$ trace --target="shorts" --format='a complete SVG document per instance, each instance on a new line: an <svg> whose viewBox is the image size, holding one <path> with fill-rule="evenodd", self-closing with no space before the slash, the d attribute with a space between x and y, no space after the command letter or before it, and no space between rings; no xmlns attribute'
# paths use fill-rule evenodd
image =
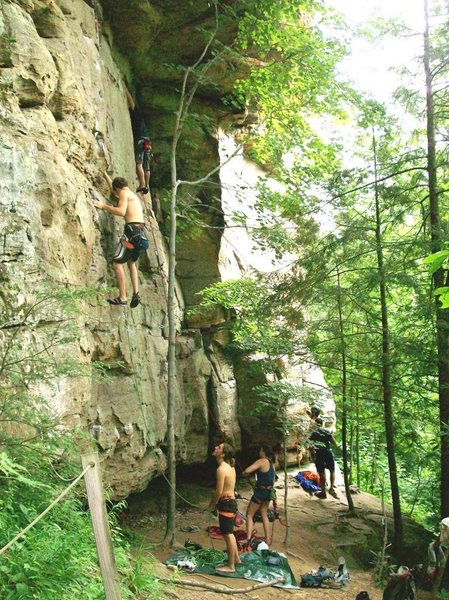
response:
<svg viewBox="0 0 449 600"><path fill-rule="evenodd" d="M251 501L257 504L261 504L267 502L271 500L272 489L261 489L256 487L250 501Z"/></svg>
<svg viewBox="0 0 449 600"><path fill-rule="evenodd" d="M227 498L229 499L220 499L217 503L217 507L219 514L219 522L220 530L223 535L230 534L234 533L234 522L235 518L238 508L236 500Z"/></svg>
<svg viewBox="0 0 449 600"><path fill-rule="evenodd" d="M143 249L132 244L132 248L127 247L128 241L137 235L141 234L143 225L130 223L126 223L123 236L120 239L113 258L113 262L121 264L138 261L137 260L144 250ZM142 234L146 239L145 233Z"/></svg>
<svg viewBox="0 0 449 600"><path fill-rule="evenodd" d="M332 472L335 470L335 463L333 455L331 450L322 448L321 449L317 449L315 459L315 463L316 469L318 473L322 473L326 469Z"/></svg>
<svg viewBox="0 0 449 600"><path fill-rule="evenodd" d="M143 138L138 140L134 147L135 153L135 163L142 164L144 171L150 171L150 166L152 155L151 150L144 150L144 142L149 140L149 138Z"/></svg>

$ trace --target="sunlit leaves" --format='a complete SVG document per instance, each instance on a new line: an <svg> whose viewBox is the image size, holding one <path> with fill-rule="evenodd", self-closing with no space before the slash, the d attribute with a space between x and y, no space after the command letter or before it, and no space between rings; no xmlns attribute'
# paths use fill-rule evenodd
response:
<svg viewBox="0 0 449 600"><path fill-rule="evenodd" d="M319 20L325 18L326 12L319 3L289 0L274 2L267 0L250 5L241 21L238 42L243 50L255 57L249 60L250 69L248 77L238 83L237 88L240 95L246 97L248 104L257 107L264 134L257 139L254 149L258 160L282 167L282 154L290 148L302 149L302 158L315 162L310 144L313 139L318 143L319 137L311 127L308 118L314 115L338 110L342 84L338 83L334 67L344 54L344 48L333 39L324 36L323 29L317 26Z"/></svg>

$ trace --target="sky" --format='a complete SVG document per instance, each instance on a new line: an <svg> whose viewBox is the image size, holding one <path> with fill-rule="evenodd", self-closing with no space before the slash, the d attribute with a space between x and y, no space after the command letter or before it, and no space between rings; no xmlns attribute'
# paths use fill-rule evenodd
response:
<svg viewBox="0 0 449 600"><path fill-rule="evenodd" d="M345 60L342 67L344 73L348 76L357 84L357 88L370 92L378 100L387 103L399 82L398 77L390 69L410 62L422 53L422 40L423 20L423 0L325 0L326 5L333 6L344 15L345 19L349 26L357 26L364 25L371 19L398 17L417 34L399 39L388 36L378 39L377 43L355 38L352 39L352 55Z"/></svg>

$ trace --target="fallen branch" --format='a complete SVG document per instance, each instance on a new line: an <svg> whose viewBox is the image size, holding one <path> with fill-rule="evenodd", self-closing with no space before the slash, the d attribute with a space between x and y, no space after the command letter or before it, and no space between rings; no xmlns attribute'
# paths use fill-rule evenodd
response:
<svg viewBox="0 0 449 600"><path fill-rule="evenodd" d="M292 557L302 561L305 562L305 559L303 558L299 555L292 552L288 550L286 552L289 556L293 556Z"/></svg>
<svg viewBox="0 0 449 600"><path fill-rule="evenodd" d="M259 583L253 585L245 588L237 588L231 589L216 585L212 585L191 580L181 579L159 579L160 582L167 583L202 588L213 592L231 595L236 594L243 594L263 588L272 586L276 584L285 582L285 578L278 578L269 582Z"/></svg>
<svg viewBox="0 0 449 600"><path fill-rule="evenodd" d="M213 578L201 573L196 573L196 575L210 581L215 584L218 583ZM230 589L232 589L232 587L226 584L222 583L221 585Z"/></svg>

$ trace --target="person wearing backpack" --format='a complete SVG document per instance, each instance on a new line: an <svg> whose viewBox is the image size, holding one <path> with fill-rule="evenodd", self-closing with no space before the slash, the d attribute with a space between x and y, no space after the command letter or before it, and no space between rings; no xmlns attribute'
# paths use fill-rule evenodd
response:
<svg viewBox="0 0 449 600"><path fill-rule="evenodd" d="M129 189L127 181L121 177L115 177L113 181L106 172L105 177L113 191L113 195L118 199L117 207L103 202L94 202L94 206L100 210L104 210L115 216L122 216L125 220L124 232L121 237L113 259L113 267L115 272L119 294L116 298L107 300L113 306L127 306L126 278L123 264L127 263L130 275L133 291L130 307L135 308L141 301L139 293L139 284L137 262L140 254L148 248L149 244L145 231L142 203L137 195Z"/></svg>
<svg viewBox="0 0 449 600"><path fill-rule="evenodd" d="M330 472L330 494L335 495L335 460L330 445L336 445L336 442L331 432L324 428L322 419L319 416L315 421L317 428L309 435L309 444L314 454L314 460L317 472L320 478L320 485L321 491L316 493L315 496L320 499L324 499L327 497L326 488L326 476L325 471L327 468Z"/></svg>

